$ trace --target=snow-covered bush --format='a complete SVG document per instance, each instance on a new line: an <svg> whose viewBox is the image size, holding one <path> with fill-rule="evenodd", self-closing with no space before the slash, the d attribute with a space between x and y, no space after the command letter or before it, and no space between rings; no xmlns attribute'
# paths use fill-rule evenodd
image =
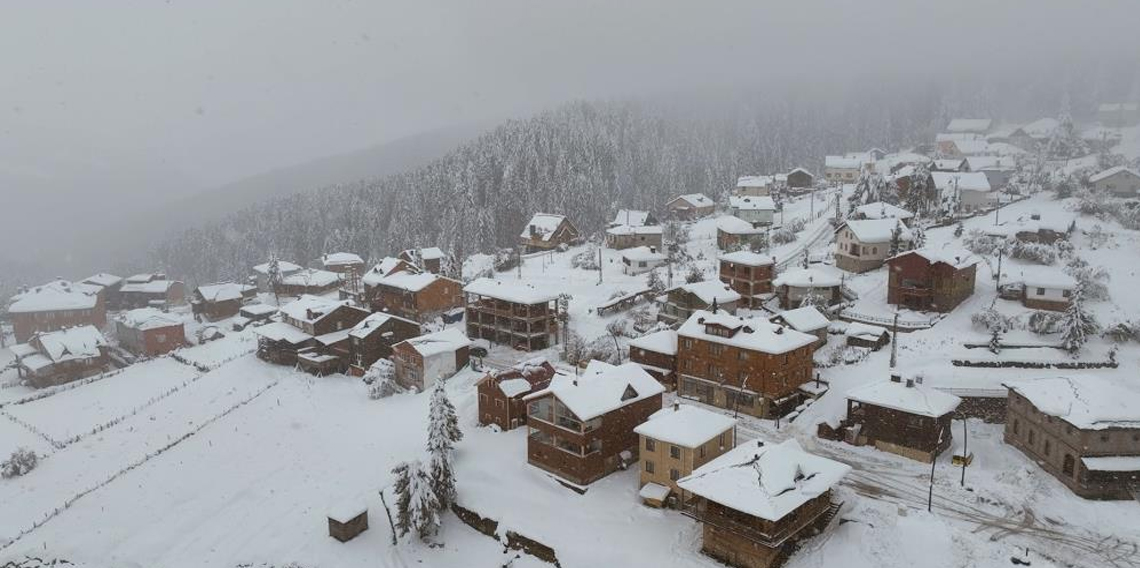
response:
<svg viewBox="0 0 1140 568"><path fill-rule="evenodd" d="M512 269L518 266L519 259L516 251L511 248L500 248L495 253L493 263L494 270L497 272L504 272Z"/></svg>
<svg viewBox="0 0 1140 568"><path fill-rule="evenodd" d="M691 283L702 282L705 278L703 271L695 264L691 264L688 268L685 277L686 283Z"/></svg>
<svg viewBox="0 0 1140 568"><path fill-rule="evenodd" d="M619 337L627 335L628 322L624 319L616 319L606 324L606 330L610 335Z"/></svg>
<svg viewBox="0 0 1140 568"><path fill-rule="evenodd" d="M991 334L995 329L1003 333L1011 330L1014 326L1014 320L1002 314L992 307L971 315L971 321L974 326Z"/></svg>
<svg viewBox="0 0 1140 568"><path fill-rule="evenodd" d="M643 333L655 327L658 322L656 316L655 311L647 306L641 306L630 311L629 316L633 323L633 329Z"/></svg>
<svg viewBox="0 0 1140 568"><path fill-rule="evenodd" d="M1057 248L1051 245L1042 243L1028 243L1014 240L1009 248L1011 257L1028 261L1044 265L1051 265L1056 262L1058 254Z"/></svg>
<svg viewBox="0 0 1140 568"><path fill-rule="evenodd" d="M587 360L586 344L583 338L578 334L572 330L568 330L565 335L563 343L563 349L562 356L563 360L572 365L576 365Z"/></svg>
<svg viewBox="0 0 1140 568"><path fill-rule="evenodd" d="M1087 300L1102 301L1108 300L1110 296L1106 282L1111 278L1110 273L1102 267L1094 267L1078 256L1074 256L1069 259L1064 271L1075 279L1083 290L1083 298Z"/></svg>
<svg viewBox="0 0 1140 568"><path fill-rule="evenodd" d="M588 361L594 359L603 361L613 364L620 364L621 360L621 353L618 351L619 347L614 337L610 335L602 335L586 343L582 357L578 362Z"/></svg>
<svg viewBox="0 0 1140 568"><path fill-rule="evenodd" d="M1102 217L1110 215L1112 207L1105 195L1082 188L1074 192L1075 200L1074 204L1069 206L1069 208L1083 215Z"/></svg>
<svg viewBox="0 0 1140 568"><path fill-rule="evenodd" d="M1107 231L1099 224L1094 224L1094 227L1084 232L1088 247L1094 250L1108 246L1112 244L1114 239L1114 233Z"/></svg>
<svg viewBox="0 0 1140 568"><path fill-rule="evenodd" d="M654 291L654 293L661 293L666 289L667 285L657 270L652 270L647 273L646 282L646 287Z"/></svg>
<svg viewBox="0 0 1140 568"><path fill-rule="evenodd" d="M1028 330L1036 334L1043 335L1057 333L1060 329L1058 324L1062 315L1058 312L1042 311L1035 311L1029 316L1027 326Z"/></svg>
<svg viewBox="0 0 1140 568"><path fill-rule="evenodd" d="M797 233L801 232L805 229L806 225L806 221L802 218L797 217L791 220L783 226L793 233Z"/></svg>
<svg viewBox="0 0 1140 568"><path fill-rule="evenodd" d="M13 451L9 458L3 462L0 462L0 477L7 478L11 478L24 475L35 469L38 464L38 457L34 451L24 447L20 447Z"/></svg>
<svg viewBox="0 0 1140 568"><path fill-rule="evenodd" d="M778 245L790 243L796 240L796 233L788 227L781 227L781 228L773 230L770 237L773 244Z"/></svg>
<svg viewBox="0 0 1140 568"><path fill-rule="evenodd" d="M1115 342L1120 343L1131 341L1135 341L1140 342L1140 322L1136 321L1121 321L1110 326L1103 331L1103 336Z"/></svg>
<svg viewBox="0 0 1140 568"><path fill-rule="evenodd" d="M582 251L574 255L571 259L571 265L575 268L586 270L598 270L599 266L598 261L598 246L592 243Z"/></svg>
<svg viewBox="0 0 1140 568"><path fill-rule="evenodd" d="M1007 248L1007 240L1001 237L987 235L977 229L971 229L965 236L962 241L963 246L972 253L982 256L992 256L997 254L998 250Z"/></svg>

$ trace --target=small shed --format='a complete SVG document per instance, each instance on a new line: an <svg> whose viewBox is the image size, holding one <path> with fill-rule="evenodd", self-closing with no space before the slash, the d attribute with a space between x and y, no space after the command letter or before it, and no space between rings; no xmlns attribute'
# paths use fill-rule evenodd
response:
<svg viewBox="0 0 1140 568"><path fill-rule="evenodd" d="M367 507L362 501L345 501L330 508L327 514L329 535L341 542L347 542L368 529L368 514Z"/></svg>
<svg viewBox="0 0 1140 568"><path fill-rule="evenodd" d="M890 332L886 328L857 322L852 322L847 325L845 332L847 346L864 347L876 351L889 344L891 340Z"/></svg>

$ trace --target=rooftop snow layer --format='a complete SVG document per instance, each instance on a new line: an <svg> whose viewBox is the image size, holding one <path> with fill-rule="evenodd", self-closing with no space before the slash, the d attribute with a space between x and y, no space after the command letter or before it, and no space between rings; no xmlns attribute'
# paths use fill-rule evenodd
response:
<svg viewBox="0 0 1140 568"><path fill-rule="evenodd" d="M845 222L845 226L851 231L856 239L862 243L868 244L875 243L890 243L897 226L900 230L900 241L905 242L913 241L913 236L907 226L898 219L869 219L867 220L854 220Z"/></svg>
<svg viewBox="0 0 1140 568"><path fill-rule="evenodd" d="M85 279L83 282L103 287L108 287L120 284L124 280L120 277L106 273L99 273Z"/></svg>
<svg viewBox="0 0 1140 568"><path fill-rule="evenodd" d="M766 228L762 227L754 227L752 223L743 220L734 216L722 216L716 220L717 229L726 233L736 235L751 235L766 233Z"/></svg>
<svg viewBox="0 0 1140 568"><path fill-rule="evenodd" d="M348 305L346 301L342 301L306 294L280 308L281 312L291 319L308 323L315 323L339 307Z"/></svg>
<svg viewBox="0 0 1140 568"><path fill-rule="evenodd" d="M794 330L806 333L810 333L829 326L831 322L819 310L812 306L807 306L785 311L773 317L780 317L790 325Z"/></svg>
<svg viewBox="0 0 1140 568"><path fill-rule="evenodd" d="M273 322L266 325L254 329L254 333L272 341L284 341L290 344L298 344L313 339L313 336L308 334L293 326L283 322Z"/></svg>
<svg viewBox="0 0 1140 568"><path fill-rule="evenodd" d="M472 344L471 340L461 331L457 328L448 328L441 331L430 333L403 341L425 358L432 356L455 351Z"/></svg>
<svg viewBox="0 0 1140 568"><path fill-rule="evenodd" d="M776 206L774 200L769 196L731 196L729 199L729 204L731 208L749 211L776 211Z"/></svg>
<svg viewBox="0 0 1140 568"><path fill-rule="evenodd" d="M1007 381L1003 385L1023 396L1041 412L1063 419L1080 429L1095 430L1110 428L1140 428L1140 391L1094 375L1086 375L1078 378L1058 377Z"/></svg>
<svg viewBox="0 0 1140 568"><path fill-rule="evenodd" d="M750 175L748 176L739 176L737 182L737 187L766 187L774 183L774 179L772 176L764 175Z"/></svg>
<svg viewBox="0 0 1140 568"><path fill-rule="evenodd" d="M670 329L666 329L649 334L629 341L630 348L638 348L661 354L670 355L677 355L677 331Z"/></svg>
<svg viewBox="0 0 1140 568"><path fill-rule="evenodd" d="M641 226L619 225L615 225L606 229L606 233L617 236L624 235L659 235L663 233L663 228L657 225Z"/></svg>
<svg viewBox="0 0 1140 568"><path fill-rule="evenodd" d="M50 311L94 309L99 301L96 295L84 292L85 288L76 287L70 283L58 281L33 288L16 296L8 308L8 313L26 313Z"/></svg>
<svg viewBox="0 0 1140 568"><path fill-rule="evenodd" d="M553 301L557 298L557 294L552 291L541 291L532 285L519 282L511 282L496 280L489 278L479 278L464 286L464 292L509 302L530 305Z"/></svg>
<svg viewBox="0 0 1140 568"><path fill-rule="evenodd" d="M697 310L678 329L678 337L698 339L709 342L733 346L738 348L772 354L783 354L814 343L817 337L772 323L765 319L744 319L722 312L716 314L703 310ZM730 337L707 333L706 326L715 324L738 331Z"/></svg>
<svg viewBox="0 0 1140 568"><path fill-rule="evenodd" d="M953 412L962 401L959 397L920 384L896 382L887 380L870 383L853 389L847 393L847 398L858 402L891 409L915 415L937 418Z"/></svg>
<svg viewBox="0 0 1140 568"><path fill-rule="evenodd" d="M664 254L647 246L640 246L624 249L621 253L622 257L633 262L637 262L644 261L648 262L653 261L664 261L668 257Z"/></svg>
<svg viewBox="0 0 1140 568"><path fill-rule="evenodd" d="M43 347L38 352L56 363L67 360L92 358L100 356L100 347L106 346L107 342L103 335L93 326L85 325L48 332L39 333L33 338Z"/></svg>
<svg viewBox="0 0 1140 568"><path fill-rule="evenodd" d="M1134 177L1140 177L1140 173L1138 173L1132 169L1122 165L1123 166L1117 166L1103 171L1089 177L1089 183L1095 183L1122 172L1126 172L1130 174Z"/></svg>
<svg viewBox="0 0 1140 568"><path fill-rule="evenodd" d="M610 226L618 226L639 227L646 226L650 215L648 211L624 209L619 209L614 219Z"/></svg>
<svg viewBox="0 0 1140 568"><path fill-rule="evenodd" d="M756 267L769 266L774 264L774 258L749 251L742 250L729 253L721 254L718 258L720 261L738 264L746 266Z"/></svg>
<svg viewBox="0 0 1140 568"><path fill-rule="evenodd" d="M979 259L972 253L964 249L950 248L943 248L923 247L925 248L912 250L901 253L892 258L898 258L913 254L921 257L927 260L930 264L943 263L955 268L964 268L978 263Z"/></svg>
<svg viewBox="0 0 1140 568"><path fill-rule="evenodd" d="M796 440L790 439L779 444L768 444L755 440L743 444L698 468L690 475L677 481L679 487L694 494L740 512L769 521L778 521L808 502L832 489L851 469L849 465L805 452Z"/></svg>
<svg viewBox="0 0 1140 568"><path fill-rule="evenodd" d="M303 269L299 271L285 276L281 280L282 284L289 286L318 287L325 287L330 286L340 281L341 276L334 272L316 269Z"/></svg>
<svg viewBox="0 0 1140 568"><path fill-rule="evenodd" d="M726 284L718 280L710 280L681 285L680 288L696 296L703 302L710 305L715 301L720 304L735 302L741 299L740 294L732 289Z"/></svg>
<svg viewBox="0 0 1140 568"><path fill-rule="evenodd" d="M1077 280L1059 268L1048 266L1024 266L1019 269L1013 268L1010 283L1020 281L1028 288L1042 288L1058 290L1074 290L1077 286Z"/></svg>
<svg viewBox="0 0 1140 568"><path fill-rule="evenodd" d="M411 292L418 292L442 278L435 274L429 272L421 273L413 273L405 271L399 271L383 278L376 282L377 285L387 286Z"/></svg>
<svg viewBox="0 0 1140 568"><path fill-rule="evenodd" d="M688 448L697 448L735 426L736 420L728 416L691 405L681 405L676 407L668 406L656 412L645 422L634 428L635 433L655 440Z"/></svg>
<svg viewBox="0 0 1140 568"><path fill-rule="evenodd" d="M364 262L360 256L352 253L344 252L337 252L327 254L322 256L323 265L327 267L353 265L362 265Z"/></svg>
<svg viewBox="0 0 1140 568"><path fill-rule="evenodd" d="M938 190L943 191L954 189L956 187L961 190L984 191L990 191L991 189L988 179L983 172L930 172L935 186Z"/></svg>
<svg viewBox="0 0 1140 568"><path fill-rule="evenodd" d="M118 318L124 325L130 328L140 330L148 330L183 325L182 320L170 314L166 313L154 308L140 308L127 311Z"/></svg>
<svg viewBox="0 0 1140 568"><path fill-rule="evenodd" d="M279 272L284 275L302 270L303 267L288 261L278 260L277 263ZM253 266L253 271L263 275L268 275L269 267L270 263L267 262Z"/></svg>
<svg viewBox="0 0 1140 568"><path fill-rule="evenodd" d="M196 289L206 302L222 302L242 299L244 294L256 289L252 286L229 282L200 286Z"/></svg>
<svg viewBox="0 0 1140 568"><path fill-rule="evenodd" d="M536 213L529 221L520 235L521 238L532 238L531 230L533 226L535 232L534 236L538 236L543 241L549 240L552 235L566 218L564 215L540 213Z"/></svg>
<svg viewBox="0 0 1140 568"><path fill-rule="evenodd" d="M614 410L662 393L665 389L661 384L636 363L627 363L617 366L593 359L578 379L555 381L547 388L527 396L524 400L531 400L551 393L580 420L585 421L591 420ZM628 389L632 389L632 396L627 396Z"/></svg>
<svg viewBox="0 0 1140 568"><path fill-rule="evenodd" d="M374 312L356 324L350 331L349 335L353 337L363 339L367 337L377 329L381 328L390 320L397 320L415 324L417 327L419 324L410 320L403 318L384 312Z"/></svg>
<svg viewBox="0 0 1140 568"><path fill-rule="evenodd" d="M856 207L855 211L860 214L865 218L870 220L893 219L897 219L906 220L915 217L913 213L897 206L883 202L875 202L866 204Z"/></svg>
<svg viewBox="0 0 1140 568"><path fill-rule="evenodd" d="M841 285L843 277L839 270L829 266L820 266L808 268L791 268L780 273L773 281L773 286L788 286L798 288L823 287L835 287Z"/></svg>
<svg viewBox="0 0 1140 568"><path fill-rule="evenodd" d="M701 193L694 193L692 194L687 194L679 196L670 201L670 204L681 199L694 207L706 207L711 206L715 203L708 197Z"/></svg>

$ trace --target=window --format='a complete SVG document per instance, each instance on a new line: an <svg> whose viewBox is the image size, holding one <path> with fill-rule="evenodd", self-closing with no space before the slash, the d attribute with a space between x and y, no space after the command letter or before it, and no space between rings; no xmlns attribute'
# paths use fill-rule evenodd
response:
<svg viewBox="0 0 1140 568"><path fill-rule="evenodd" d="M1105 443L1109 442L1110 438L1109 434L1105 433L1100 435L1100 441L1104 443Z"/></svg>
<svg viewBox="0 0 1140 568"><path fill-rule="evenodd" d="M738 359L742 361L744 361L748 359L748 351L744 350L740 350L738 353Z"/></svg>
<svg viewBox="0 0 1140 568"><path fill-rule="evenodd" d="M684 339L683 342L683 346L688 349L691 349L693 345L691 339Z"/></svg>
<svg viewBox="0 0 1140 568"><path fill-rule="evenodd" d="M651 452L655 452L655 440L651 438L645 438L645 447L646 451Z"/></svg>
<svg viewBox="0 0 1140 568"><path fill-rule="evenodd" d="M722 448L726 446L727 442L727 438L728 432L722 432L718 437L718 442L720 447Z"/></svg>
<svg viewBox="0 0 1140 568"><path fill-rule="evenodd" d="M680 472L676 469L670 469L669 476L671 481L677 481L680 477Z"/></svg>
<svg viewBox="0 0 1140 568"><path fill-rule="evenodd" d="M1045 295L1045 289L1040 287L1039 287L1037 288L1036 289L1036 295L1041 296Z"/></svg>
<svg viewBox="0 0 1140 568"><path fill-rule="evenodd" d="M1070 298L1071 296L1072 291L1070 290L1063 290L1063 297L1066 298Z"/></svg>
<svg viewBox="0 0 1140 568"><path fill-rule="evenodd" d="M680 459L681 455L681 451L679 447L675 445L670 445L670 457L674 459Z"/></svg>
<svg viewBox="0 0 1140 568"><path fill-rule="evenodd" d="M1051 444L1050 440L1046 439L1044 443L1044 454L1048 457L1051 453Z"/></svg>
<svg viewBox="0 0 1140 568"><path fill-rule="evenodd" d="M706 454L706 449L704 445L701 445L698 450L698 455L700 458L704 458Z"/></svg>
<svg viewBox="0 0 1140 568"><path fill-rule="evenodd" d="M1073 456L1069 454L1066 454L1063 461L1063 472L1065 475L1072 476L1074 472L1075 468L1075 460Z"/></svg>
<svg viewBox="0 0 1140 568"><path fill-rule="evenodd" d="M479 396L479 401L480 405L486 404L489 398L488 395L484 394L485 393L480 393Z"/></svg>
<svg viewBox="0 0 1140 568"><path fill-rule="evenodd" d="M1020 427L1019 429L1020 424L1018 419L1013 420L1013 430L1014 434L1019 434L1019 433Z"/></svg>
<svg viewBox="0 0 1140 568"><path fill-rule="evenodd" d="M651 474L655 473L655 465L653 461L647 460L644 463L644 468L645 472Z"/></svg>
<svg viewBox="0 0 1140 568"><path fill-rule="evenodd" d="M501 399L496 399L495 402L495 406L500 409L504 408L505 404L503 400Z"/></svg>

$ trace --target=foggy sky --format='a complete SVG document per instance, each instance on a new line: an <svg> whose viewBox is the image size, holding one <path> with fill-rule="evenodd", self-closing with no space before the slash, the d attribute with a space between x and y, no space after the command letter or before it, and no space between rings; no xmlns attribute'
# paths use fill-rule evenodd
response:
<svg viewBox="0 0 1140 568"><path fill-rule="evenodd" d="M1140 1L976 1L932 2L910 0L813 2L756 0L751 2L591 1L414 2L241 0L50 2L23 0L0 4L0 201L7 210L58 214L66 222L41 239L64 241L92 228L89 214L141 210L120 206L127 201L155 204L268 170L462 122L524 116L567 100L624 97L687 89L749 86L793 82L820 89L868 72L897 78L933 72L952 73L1030 65L1042 67L1111 55L1140 58ZM34 215L3 215L0 243L45 227Z"/></svg>

